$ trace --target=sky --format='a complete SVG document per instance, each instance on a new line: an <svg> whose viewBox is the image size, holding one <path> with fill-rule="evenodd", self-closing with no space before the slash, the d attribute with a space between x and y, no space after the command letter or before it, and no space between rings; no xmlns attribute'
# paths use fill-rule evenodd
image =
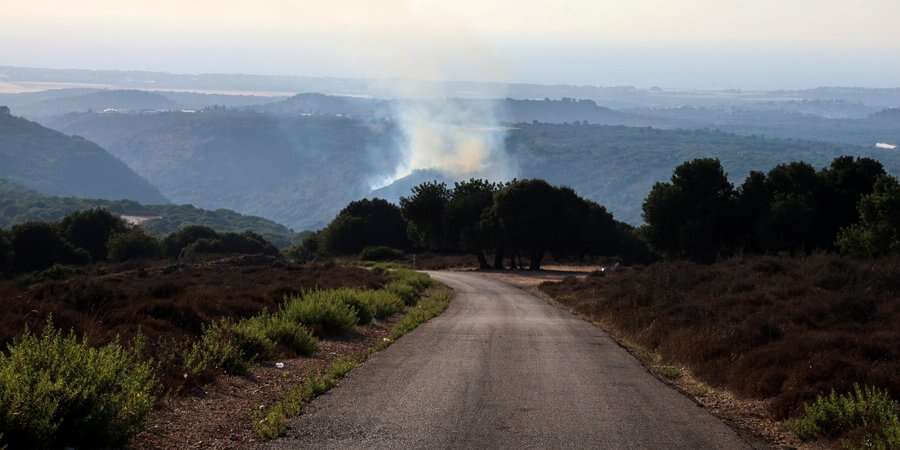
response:
<svg viewBox="0 0 900 450"><path fill-rule="evenodd" d="M404 77L417 79L522 82L549 84L630 85L641 87L778 89L829 86L900 87L900 0L457 0L448 1L354 0L302 1L272 0L241 1L175 0L0 0L0 65L66 68L147 70L186 73L239 73L376 78Z"/></svg>

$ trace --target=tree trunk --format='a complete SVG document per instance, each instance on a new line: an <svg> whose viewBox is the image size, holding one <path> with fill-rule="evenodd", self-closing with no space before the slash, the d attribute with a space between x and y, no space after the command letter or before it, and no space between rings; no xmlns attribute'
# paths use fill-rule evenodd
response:
<svg viewBox="0 0 900 450"><path fill-rule="evenodd" d="M529 270L534 271L539 271L540 269L543 253L543 251L533 250L531 254Z"/></svg>
<svg viewBox="0 0 900 450"><path fill-rule="evenodd" d="M483 251L477 251L476 254L478 259L479 267L480 270L490 269L490 265L488 264L487 260Z"/></svg>
<svg viewBox="0 0 900 450"><path fill-rule="evenodd" d="M494 257L494 268L497 270L503 270L504 268L503 262L504 256L504 252L502 248L497 248Z"/></svg>

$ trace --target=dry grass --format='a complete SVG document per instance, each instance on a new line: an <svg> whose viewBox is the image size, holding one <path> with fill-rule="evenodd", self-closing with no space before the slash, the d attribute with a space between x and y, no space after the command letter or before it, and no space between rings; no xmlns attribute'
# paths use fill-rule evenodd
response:
<svg viewBox="0 0 900 450"><path fill-rule="evenodd" d="M778 419L799 415L803 404L831 391L849 392L855 383L879 387L900 399L900 258L862 262L823 254L806 258L760 257L737 259L707 266L681 262L662 263L642 268L627 268L605 276L593 275L579 281L573 277L558 283L544 283L541 289L565 305L612 326L638 344L659 353L668 363L686 366L709 385L725 388L745 398L770 400L772 412Z"/></svg>

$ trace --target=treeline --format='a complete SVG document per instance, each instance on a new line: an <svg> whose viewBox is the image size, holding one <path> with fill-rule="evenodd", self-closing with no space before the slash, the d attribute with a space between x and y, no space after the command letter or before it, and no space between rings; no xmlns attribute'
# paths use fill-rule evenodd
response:
<svg viewBox="0 0 900 450"><path fill-rule="evenodd" d="M805 161L778 165L767 173L752 171L739 188L732 185L718 159L695 159L676 167L670 181L655 184L642 206L646 224L640 231L655 251L672 258L685 258L706 263L736 254L808 254L814 251L837 251L858 256L876 256L900 250L900 186L895 178L888 176L880 163L872 159L843 156L833 160L830 165L818 171Z"/></svg>
<svg viewBox="0 0 900 450"><path fill-rule="evenodd" d="M188 205L161 204L157 205L146 205L129 200L107 200L49 196L30 190L19 184L0 178L0 228L9 228L15 225L31 221L55 222L76 211L97 208L105 209L117 215L156 217L141 224L142 229L158 238L162 238L188 225L202 225L223 232L234 232L253 231L280 248L285 248L299 241L300 236L284 226L264 218L245 215L226 209L207 210Z"/></svg>
<svg viewBox="0 0 900 450"><path fill-rule="evenodd" d="M302 246L294 251L308 254L353 255L374 246L383 246L403 250L425 250L439 252L468 253L476 256L481 267L501 269L507 267L538 270L547 254L557 258L582 258L586 256L618 256L629 261L647 261L650 257L649 251L630 226L618 221L603 207L578 195L570 188L553 186L543 180L531 179L499 183L476 179L454 183L452 188L441 182L428 182L415 186L408 197L401 198L399 207L381 199L363 200L349 203L327 227L305 240Z"/></svg>
<svg viewBox="0 0 900 450"><path fill-rule="evenodd" d="M56 265L81 265L106 261L117 262L140 259L189 257L201 254L217 253L278 255L278 249L259 235L253 232L233 233L220 233L205 226L188 226L161 239L152 236L139 227L131 227L125 221L104 209L90 209L72 213L58 222L29 222L17 225L8 230L0 229L0 274L22 273L46 270Z"/></svg>

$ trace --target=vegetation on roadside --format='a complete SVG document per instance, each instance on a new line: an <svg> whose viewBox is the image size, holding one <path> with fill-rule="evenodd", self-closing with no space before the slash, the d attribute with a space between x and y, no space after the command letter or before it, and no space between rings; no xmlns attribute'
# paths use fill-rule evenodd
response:
<svg viewBox="0 0 900 450"><path fill-rule="evenodd" d="M900 403L892 399L888 393L878 388L854 384L853 390L845 394L837 394L833 389L828 396L819 395L814 401L806 403L800 416L786 423L804 442L821 438L834 439L843 437L842 447L850 449L863 449L886 450L900 448Z"/></svg>
<svg viewBox="0 0 900 450"><path fill-rule="evenodd" d="M253 423L258 437L269 440L277 438L284 433L289 419L300 414L305 404L334 387L341 378L364 361L368 355L358 355L354 358L334 360L324 373L318 372L310 375L298 386L288 391L285 396L262 412ZM414 286L418 300L410 307L399 321L391 328L390 337L376 345L371 351L380 351L421 324L437 316L446 309L450 301L450 290L445 288L439 288L428 291L423 290L433 286L430 278L425 275L409 271L399 271L394 275L399 277L398 282Z"/></svg>
<svg viewBox="0 0 900 450"><path fill-rule="evenodd" d="M895 399L900 397L900 331L895 324L900 323L900 262L894 257L870 261L855 261L837 255L819 254L807 257L766 256L736 258L709 265L681 261L663 262L644 267L624 267L578 280L571 278L559 283L544 283L540 288L561 303L601 323L640 347L658 354L665 364L689 368L692 374L711 386L725 388L741 397L767 399L774 417L781 420L804 416L804 404L830 392L854 392L853 383L872 387ZM840 436L851 430L823 431L823 437ZM818 437L815 433L803 431L805 438ZM823 422L823 430L832 426Z"/></svg>
<svg viewBox="0 0 900 450"><path fill-rule="evenodd" d="M0 354L0 444L14 448L117 447L125 445L130 437L140 430L154 403L157 383L153 363L141 358L141 345L132 345L129 350L116 342L97 347L90 346L86 340L77 338L72 334L65 335L49 321L40 335L27 331Z"/></svg>

